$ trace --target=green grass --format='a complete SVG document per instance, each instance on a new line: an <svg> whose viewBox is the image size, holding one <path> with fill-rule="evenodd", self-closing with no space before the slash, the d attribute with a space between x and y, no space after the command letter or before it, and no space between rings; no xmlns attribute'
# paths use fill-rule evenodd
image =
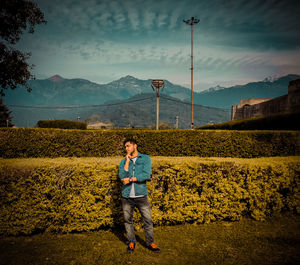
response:
<svg viewBox="0 0 300 265"><path fill-rule="evenodd" d="M291 265L300 263L300 231L299 227L300 221L300 216L283 216L271 218L267 221L261 222L245 219L238 222L221 222L198 225L184 225L155 228L155 234L156 242L162 250L161 254L152 253L145 247L143 230L137 231L137 241L136 251L130 255L126 253L126 240L123 230L111 230L72 234L41 234L30 236L6 237L0 238L0 264L205 264L209 265L216 264L281 264Z"/></svg>

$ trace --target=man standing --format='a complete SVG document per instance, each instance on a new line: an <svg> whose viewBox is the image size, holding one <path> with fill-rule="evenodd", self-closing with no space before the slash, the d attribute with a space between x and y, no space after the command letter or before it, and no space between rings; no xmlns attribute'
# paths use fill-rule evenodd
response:
<svg viewBox="0 0 300 265"><path fill-rule="evenodd" d="M125 149L127 154L125 158L120 161L119 176L122 182L122 206L124 215L125 227L129 243L127 250L130 253L134 251L136 241L134 232L133 217L134 208L137 207L142 217L144 225L146 244L149 249L154 252L159 253L162 251L154 244L154 238L153 225L150 206L147 195L148 193L146 181L150 180L151 172L151 161L149 156L138 152L137 142L133 139L126 139L124 142Z"/></svg>

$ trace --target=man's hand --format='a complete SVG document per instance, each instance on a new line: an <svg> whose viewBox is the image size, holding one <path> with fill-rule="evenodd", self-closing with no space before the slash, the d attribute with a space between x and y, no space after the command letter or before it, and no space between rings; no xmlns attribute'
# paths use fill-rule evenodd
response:
<svg viewBox="0 0 300 265"><path fill-rule="evenodd" d="M129 184L130 182L130 178L123 178L125 179L121 179L122 183L125 185Z"/></svg>
<svg viewBox="0 0 300 265"><path fill-rule="evenodd" d="M137 178L135 177L131 177L133 178L127 178L121 179L122 183L125 185L126 185L132 182L137 182Z"/></svg>
<svg viewBox="0 0 300 265"><path fill-rule="evenodd" d="M124 168L127 172L129 168L129 164L131 157L131 156L128 152L125 158L126 160L124 166Z"/></svg>

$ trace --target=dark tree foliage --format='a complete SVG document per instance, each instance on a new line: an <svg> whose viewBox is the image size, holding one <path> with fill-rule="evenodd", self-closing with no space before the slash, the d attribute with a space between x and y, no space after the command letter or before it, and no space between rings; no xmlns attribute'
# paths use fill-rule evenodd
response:
<svg viewBox="0 0 300 265"><path fill-rule="evenodd" d="M13 48L12 45L16 44L20 39L24 31L28 29L28 33L33 33L35 25L44 23L45 25L44 15L34 2L23 0L1 0L0 9L0 83L0 95L4 96L4 90L9 88L14 89L19 85L24 85L29 92L31 90L27 83L28 79L33 79L34 77L30 72L33 66L29 65L26 61L30 56L30 53L23 53L20 51Z"/></svg>
<svg viewBox="0 0 300 265"><path fill-rule="evenodd" d="M4 105L1 98L0 99L0 127L11 127L13 126L11 116L10 118L11 110L10 112L6 105Z"/></svg>

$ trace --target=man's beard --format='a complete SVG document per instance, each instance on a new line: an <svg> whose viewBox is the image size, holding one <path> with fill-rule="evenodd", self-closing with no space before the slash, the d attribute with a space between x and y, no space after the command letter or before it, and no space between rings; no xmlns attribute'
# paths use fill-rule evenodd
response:
<svg viewBox="0 0 300 265"><path fill-rule="evenodd" d="M130 156L134 156L133 155L136 151L137 150L132 150L134 151L130 152Z"/></svg>

